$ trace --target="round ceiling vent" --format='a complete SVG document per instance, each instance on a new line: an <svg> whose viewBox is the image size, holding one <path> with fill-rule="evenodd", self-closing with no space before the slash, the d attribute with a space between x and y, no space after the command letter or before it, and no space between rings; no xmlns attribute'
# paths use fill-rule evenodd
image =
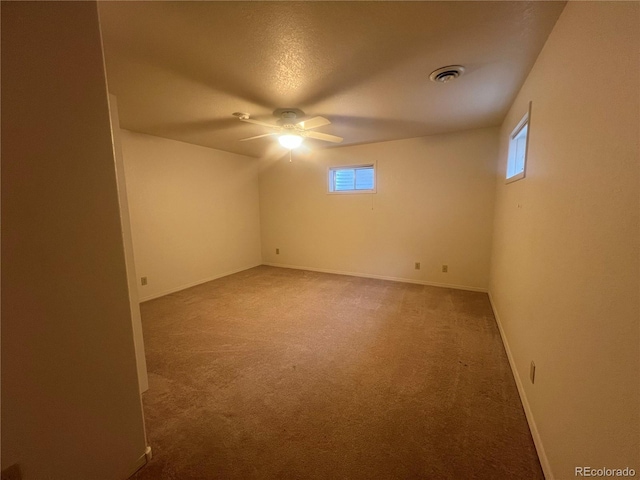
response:
<svg viewBox="0 0 640 480"><path fill-rule="evenodd" d="M453 65L451 66L446 66L438 69L432 72L429 77L431 81L442 83L446 83L455 79L462 75L466 69L462 66L458 65Z"/></svg>

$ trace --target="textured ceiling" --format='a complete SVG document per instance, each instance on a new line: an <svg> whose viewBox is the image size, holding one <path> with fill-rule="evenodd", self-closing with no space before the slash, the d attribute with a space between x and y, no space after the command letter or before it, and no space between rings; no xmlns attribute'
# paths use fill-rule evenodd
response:
<svg viewBox="0 0 640 480"><path fill-rule="evenodd" d="M261 156L276 143L273 136L243 143L239 139L268 132L263 127L242 123L230 115L235 111L248 112L254 118L275 123L274 109L285 107L301 108L308 116L323 115L333 123L316 131L343 136L344 145L375 142L498 125L527 75L564 6L564 2L521 1L484 2L99 2L110 91L117 96L122 128L252 156ZM464 75L454 82L439 85L428 80L430 72L439 67L458 63L467 67ZM308 139L304 142L311 148L323 148L331 145Z"/></svg>

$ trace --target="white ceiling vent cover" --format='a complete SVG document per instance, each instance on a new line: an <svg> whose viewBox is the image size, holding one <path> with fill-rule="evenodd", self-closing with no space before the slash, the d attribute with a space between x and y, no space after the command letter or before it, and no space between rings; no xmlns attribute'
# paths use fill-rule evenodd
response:
<svg viewBox="0 0 640 480"><path fill-rule="evenodd" d="M431 81L441 83L446 83L455 79L462 75L466 69L463 66L457 65L448 66L442 67L432 72L429 77Z"/></svg>

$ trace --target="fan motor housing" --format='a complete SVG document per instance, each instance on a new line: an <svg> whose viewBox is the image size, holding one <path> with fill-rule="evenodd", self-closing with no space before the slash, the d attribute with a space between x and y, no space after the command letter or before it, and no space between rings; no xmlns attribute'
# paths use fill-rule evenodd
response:
<svg viewBox="0 0 640 480"><path fill-rule="evenodd" d="M297 114L293 111L286 111L281 114L281 118L276 122L285 128L294 128L297 120Z"/></svg>
<svg viewBox="0 0 640 480"><path fill-rule="evenodd" d="M279 119L278 120L277 123L285 128L288 125L294 125L296 122L305 117L305 113L301 110L297 108L278 108L273 111L273 116Z"/></svg>

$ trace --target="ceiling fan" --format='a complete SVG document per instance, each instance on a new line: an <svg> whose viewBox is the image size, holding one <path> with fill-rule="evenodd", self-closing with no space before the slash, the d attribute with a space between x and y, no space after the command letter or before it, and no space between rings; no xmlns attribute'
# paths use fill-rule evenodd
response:
<svg viewBox="0 0 640 480"><path fill-rule="evenodd" d="M273 132L241 139L240 141L246 141L269 136L277 135L279 143L284 147L291 150L300 146L304 138L310 138L335 143L341 143L344 138L328 134L312 131L313 129L330 124L329 120L321 116L317 116L307 120L298 120L298 114L292 110L285 110L280 113L280 119L274 124L252 119L248 113L237 112L233 114L241 121L258 125L272 129Z"/></svg>

